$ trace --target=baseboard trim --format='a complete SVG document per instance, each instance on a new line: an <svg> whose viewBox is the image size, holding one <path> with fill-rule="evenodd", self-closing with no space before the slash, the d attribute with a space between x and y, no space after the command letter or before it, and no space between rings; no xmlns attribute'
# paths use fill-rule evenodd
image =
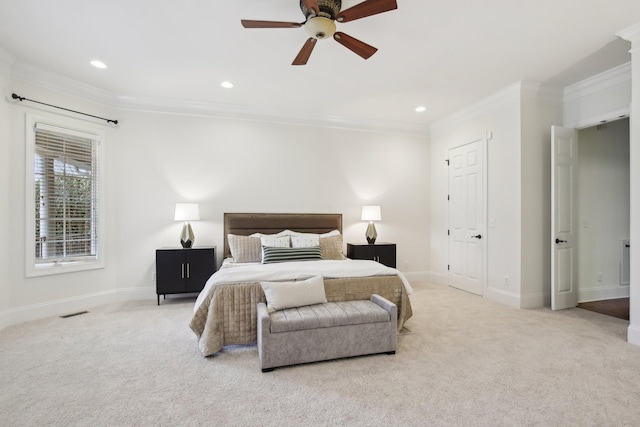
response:
<svg viewBox="0 0 640 427"><path fill-rule="evenodd" d="M632 344L633 345L640 346L640 326L636 325L630 324L628 328L628 343Z"/></svg>
<svg viewBox="0 0 640 427"><path fill-rule="evenodd" d="M430 282L435 284L448 286L449 285L448 280L448 274L443 274L432 271L428 273L428 279Z"/></svg>
<svg viewBox="0 0 640 427"><path fill-rule="evenodd" d="M485 293L485 297L490 300L495 301L513 308L521 308L521 303L520 296L514 293L506 292L504 290L488 287Z"/></svg>
<svg viewBox="0 0 640 427"><path fill-rule="evenodd" d="M586 302L622 298L626 298L630 296L630 287L623 285L616 285L614 286L589 288L585 289L579 289L578 294L578 302Z"/></svg>
<svg viewBox="0 0 640 427"><path fill-rule="evenodd" d="M129 301L145 299L155 300L155 287L138 287L130 288L116 289L79 296L13 308L0 312L0 330L12 325L41 319L54 316L60 316L115 302Z"/></svg>
<svg viewBox="0 0 640 427"><path fill-rule="evenodd" d="M410 272L402 272L405 277L410 283L415 282L425 281L429 281L429 272L425 271L412 271Z"/></svg>
<svg viewBox="0 0 640 427"><path fill-rule="evenodd" d="M525 294L520 297L520 309L529 309L545 307L551 307L551 293L535 293L533 294Z"/></svg>

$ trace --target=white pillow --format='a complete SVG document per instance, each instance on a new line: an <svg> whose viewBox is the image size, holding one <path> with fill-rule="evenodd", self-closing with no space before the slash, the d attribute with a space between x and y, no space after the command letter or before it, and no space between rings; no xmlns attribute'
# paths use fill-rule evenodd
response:
<svg viewBox="0 0 640 427"><path fill-rule="evenodd" d="M315 234L301 234L297 235L290 235L291 241L291 247L296 248L312 247L319 246L320 239L319 235Z"/></svg>
<svg viewBox="0 0 640 427"><path fill-rule="evenodd" d="M262 235L260 238L262 246L273 247L290 247L290 236L272 236Z"/></svg>
<svg viewBox="0 0 640 427"><path fill-rule="evenodd" d="M314 233L306 233L288 230L285 230L277 234L278 236L283 235L297 236L301 236L316 235L320 237L328 237L338 235L341 233L337 230L333 230L329 232L320 234Z"/></svg>
<svg viewBox="0 0 640 427"><path fill-rule="evenodd" d="M327 302L324 285L323 276L315 276L305 280L288 282L260 282L267 301L267 309L269 313L279 310L296 307L323 303Z"/></svg>

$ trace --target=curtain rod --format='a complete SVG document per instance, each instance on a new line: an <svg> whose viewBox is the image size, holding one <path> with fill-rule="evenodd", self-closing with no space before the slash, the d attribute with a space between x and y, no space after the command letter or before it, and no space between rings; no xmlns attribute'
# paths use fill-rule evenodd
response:
<svg viewBox="0 0 640 427"><path fill-rule="evenodd" d="M104 120L108 123L112 123L117 126L119 120L114 120L101 117L81 112L53 105L38 101L22 97L12 92L12 98L15 100L24 101L28 101L39 104L59 109L87 116L99 119Z"/></svg>

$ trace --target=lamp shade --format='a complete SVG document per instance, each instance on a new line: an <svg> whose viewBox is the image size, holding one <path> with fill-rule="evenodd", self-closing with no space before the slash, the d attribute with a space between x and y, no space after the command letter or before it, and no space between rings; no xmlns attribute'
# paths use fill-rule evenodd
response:
<svg viewBox="0 0 640 427"><path fill-rule="evenodd" d="M381 211L380 206L363 206L362 209L361 220L366 221L379 221L382 219L381 216Z"/></svg>
<svg viewBox="0 0 640 427"><path fill-rule="evenodd" d="M199 209L199 205L196 203L176 203L174 220L179 221L189 221L200 220Z"/></svg>

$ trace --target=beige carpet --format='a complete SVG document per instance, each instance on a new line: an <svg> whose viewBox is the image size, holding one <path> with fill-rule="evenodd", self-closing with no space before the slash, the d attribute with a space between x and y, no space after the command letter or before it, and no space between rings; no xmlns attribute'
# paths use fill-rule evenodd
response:
<svg viewBox="0 0 640 427"><path fill-rule="evenodd" d="M174 299L157 306L155 300L108 305L65 320L57 317L10 327L0 332L0 425L5 426L64 426L333 425L337 426L414 425L544 426L637 425L640 421L640 348L626 344L626 321L579 309L552 312L547 309L515 310L451 288L422 283L414 284L416 292L412 297L414 316L407 324L413 332L399 337L398 354L363 357L278 369L270 373L260 373L256 346L228 348L213 357L203 358L198 351L195 337L188 327L194 299Z"/></svg>

